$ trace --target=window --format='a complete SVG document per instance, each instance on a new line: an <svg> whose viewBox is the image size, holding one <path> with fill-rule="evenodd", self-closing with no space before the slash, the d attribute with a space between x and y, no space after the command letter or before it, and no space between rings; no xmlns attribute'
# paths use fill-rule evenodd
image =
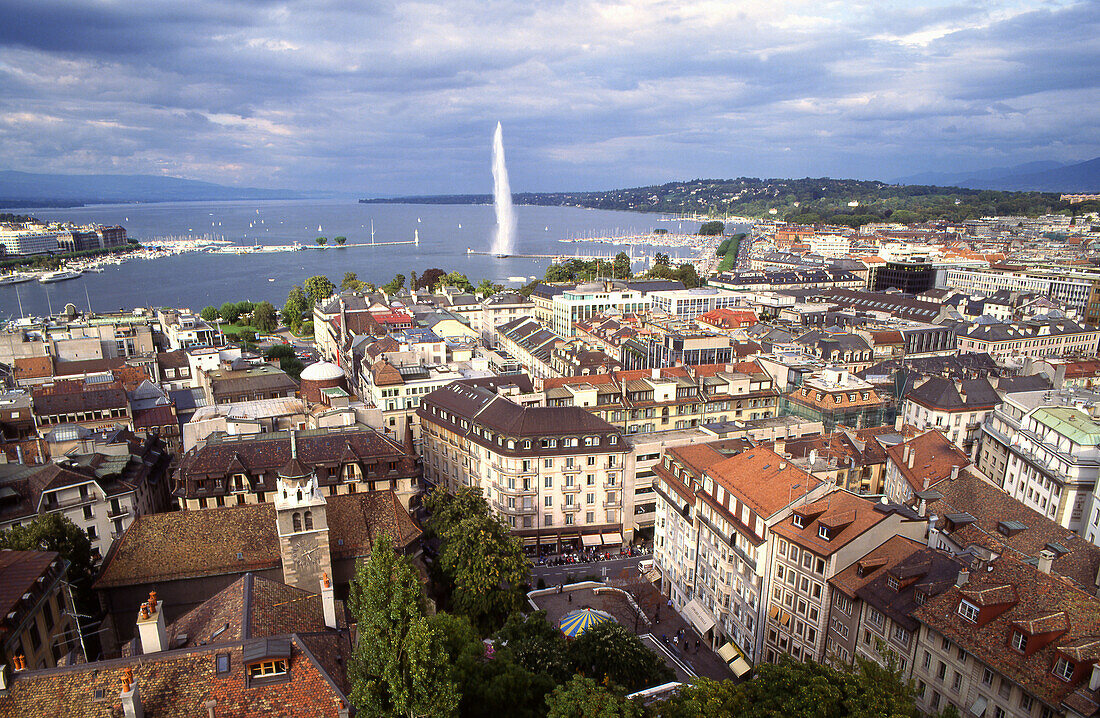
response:
<svg viewBox="0 0 1100 718"><path fill-rule="evenodd" d="M1013 649L1021 653L1024 653L1027 645L1027 636L1023 633L1019 631L1014 631L1011 637L1010 642Z"/></svg>
<svg viewBox="0 0 1100 718"><path fill-rule="evenodd" d="M553 468L553 458L546 458L543 462L543 466L548 469ZM546 481L552 481L548 476ZM546 488L550 488L549 484Z"/></svg>
<svg viewBox="0 0 1100 718"><path fill-rule="evenodd" d="M979 614L979 610L977 606L964 599L959 602L957 609L957 613L966 620L972 623L976 623Z"/></svg>
<svg viewBox="0 0 1100 718"><path fill-rule="evenodd" d="M547 475L544 479L544 488L549 489L553 489L553 477Z"/></svg>
<svg viewBox="0 0 1100 718"><path fill-rule="evenodd" d="M991 669L985 668L983 671L982 684L988 686L992 686L994 675Z"/></svg>
<svg viewBox="0 0 1100 718"><path fill-rule="evenodd" d="M87 533L89 540L94 541L97 539L98 535L96 527L90 525L87 529Z"/></svg>
<svg viewBox="0 0 1100 718"><path fill-rule="evenodd" d="M1053 674L1062 680L1067 682L1071 681L1074 671L1074 664L1063 657L1060 656L1054 667Z"/></svg>
<svg viewBox="0 0 1100 718"><path fill-rule="evenodd" d="M931 655L929 651L925 651L923 657L922 666L925 670L929 669L931 660Z"/></svg>
<svg viewBox="0 0 1100 718"><path fill-rule="evenodd" d="M804 528L804 520L802 516L798 514L792 514L792 524L797 528Z"/></svg>
<svg viewBox="0 0 1100 718"><path fill-rule="evenodd" d="M941 681L945 679L946 675L947 667L945 663L939 661L937 672L937 679Z"/></svg>
<svg viewBox="0 0 1100 718"><path fill-rule="evenodd" d="M952 687L953 692L958 693L962 686L962 675L957 672L954 675Z"/></svg>
<svg viewBox="0 0 1100 718"><path fill-rule="evenodd" d="M230 669L230 654L216 654L216 674L223 675L229 673Z"/></svg>
<svg viewBox="0 0 1100 718"><path fill-rule="evenodd" d="M893 632L893 639L904 646L908 645L910 637L909 631L900 626L895 626Z"/></svg>
<svg viewBox="0 0 1100 718"><path fill-rule="evenodd" d="M304 525L306 530L311 530L314 528L312 514L311 510L304 513Z"/></svg>
<svg viewBox="0 0 1100 718"><path fill-rule="evenodd" d="M884 615L876 609L869 607L868 620L869 624L881 630L884 625L885 619Z"/></svg>
<svg viewBox="0 0 1100 718"><path fill-rule="evenodd" d="M248 674L250 679L271 677L287 674L287 665L285 660L281 659L276 659L250 665L248 669Z"/></svg>
<svg viewBox="0 0 1100 718"><path fill-rule="evenodd" d="M300 512L295 512L292 516L292 524L294 532L299 532L303 530L302 519Z"/></svg>
<svg viewBox="0 0 1100 718"><path fill-rule="evenodd" d="M818 537L823 539L827 541L830 540L830 531L828 527L820 524L818 532Z"/></svg>
<svg viewBox="0 0 1100 718"><path fill-rule="evenodd" d="M544 506L548 508L552 507L553 505L553 497L551 496L548 496L544 497Z"/></svg>

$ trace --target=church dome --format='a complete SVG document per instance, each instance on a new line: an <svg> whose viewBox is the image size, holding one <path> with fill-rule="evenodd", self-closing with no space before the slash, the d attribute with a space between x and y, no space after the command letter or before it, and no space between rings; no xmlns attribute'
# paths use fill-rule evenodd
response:
<svg viewBox="0 0 1100 718"><path fill-rule="evenodd" d="M345 375L344 371L337 365L329 362L317 362L306 367L302 372L300 378L306 381L323 381L340 380L344 379Z"/></svg>

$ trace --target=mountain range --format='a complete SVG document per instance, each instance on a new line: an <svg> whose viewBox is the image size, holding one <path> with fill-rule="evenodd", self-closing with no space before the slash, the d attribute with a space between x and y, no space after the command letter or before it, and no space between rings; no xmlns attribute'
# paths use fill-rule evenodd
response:
<svg viewBox="0 0 1100 718"><path fill-rule="evenodd" d="M926 185L1007 191L1033 191L1067 193L1100 192L1100 157L1083 162L1068 165L1051 161L1031 162L1010 167L999 167L964 173L948 173L928 172L895 179L894 184L915 185Z"/></svg>
<svg viewBox="0 0 1100 718"><path fill-rule="evenodd" d="M318 195L286 190L233 187L207 182L172 177L151 175L108 175L96 174L80 175L31 173L7 170L0 172L0 206L13 207L51 206L104 203L175 201L200 201L274 199L300 199Z"/></svg>

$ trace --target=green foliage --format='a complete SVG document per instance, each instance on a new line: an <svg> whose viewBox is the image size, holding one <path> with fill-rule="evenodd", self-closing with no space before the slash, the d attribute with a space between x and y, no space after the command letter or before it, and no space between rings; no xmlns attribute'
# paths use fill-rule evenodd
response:
<svg viewBox="0 0 1100 718"><path fill-rule="evenodd" d="M239 315L242 316L251 314L254 308L254 303L247 299L241 301L237 303L237 310Z"/></svg>
<svg viewBox="0 0 1100 718"><path fill-rule="evenodd" d="M577 674L567 683L556 688L546 700L548 708L547 718L641 718L643 712L641 707L605 687L599 685L591 679Z"/></svg>
<svg viewBox="0 0 1100 718"><path fill-rule="evenodd" d="M441 539L441 547L438 558L438 567L448 592L452 609L468 618L485 635L503 624L508 615L520 608L524 589L529 580L529 566L519 539L511 535L509 527L494 513L478 489L470 487L461 488L453 497L440 486L428 495L424 503L431 515L428 523L430 531Z"/></svg>
<svg viewBox="0 0 1100 718"><path fill-rule="evenodd" d="M725 224L721 221L709 221L703 223L697 233L698 235L707 236L719 236L723 234L725 230Z"/></svg>
<svg viewBox="0 0 1100 718"><path fill-rule="evenodd" d="M341 283L340 287L342 291L361 292L365 286L365 283L359 280L356 272L348 271L345 274Z"/></svg>
<svg viewBox="0 0 1100 718"><path fill-rule="evenodd" d="M300 376L305 367L302 361L295 356L287 358L280 358L279 363L280 369L295 381L300 381Z"/></svg>
<svg viewBox="0 0 1100 718"><path fill-rule="evenodd" d="M306 279L304 286L306 294L311 302L311 306L331 296L336 293L336 286L327 276L321 275L315 275Z"/></svg>
<svg viewBox="0 0 1100 718"><path fill-rule="evenodd" d="M441 280L441 284L448 286L457 288L464 292L472 292L474 288L466 275L457 271L453 271L445 275Z"/></svg>
<svg viewBox="0 0 1100 718"><path fill-rule="evenodd" d="M238 339L244 342L249 343L254 343L256 340L256 334L254 331L245 329L238 332L237 335Z"/></svg>
<svg viewBox="0 0 1100 718"><path fill-rule="evenodd" d="M669 255L665 253L655 253L654 262L655 265L671 266L671 261Z"/></svg>
<svg viewBox="0 0 1100 718"><path fill-rule="evenodd" d="M213 306L206 306L200 313L200 317L207 322L214 322L218 317L218 309Z"/></svg>
<svg viewBox="0 0 1100 718"><path fill-rule="evenodd" d="M29 267L40 269L58 269L65 260L89 258L117 254L125 254L141 249L141 245L131 238L127 245L114 247L93 249L49 255L18 256L0 261L0 268Z"/></svg>
<svg viewBox="0 0 1100 718"><path fill-rule="evenodd" d="M729 249L732 242L732 238L725 238L716 248L716 256L721 257L726 255Z"/></svg>
<svg viewBox="0 0 1100 718"><path fill-rule="evenodd" d="M265 353L265 357L270 360L275 359L280 359L297 358L293 346L285 344L276 344L267 349Z"/></svg>
<svg viewBox="0 0 1100 718"><path fill-rule="evenodd" d="M225 302L219 310L219 314L224 321L235 324L240 314L236 303L230 302Z"/></svg>
<svg viewBox="0 0 1100 718"><path fill-rule="evenodd" d="M687 289L695 288L701 285L701 281L693 264L689 262L685 262L678 267L675 274L675 278L680 280Z"/></svg>
<svg viewBox="0 0 1100 718"><path fill-rule="evenodd" d="M324 246L327 244L328 240L326 237L320 236L318 237L317 237L315 241L318 246Z"/></svg>
<svg viewBox="0 0 1100 718"><path fill-rule="evenodd" d="M664 228L655 228L652 233L655 235L666 235L668 234L668 230Z"/></svg>
<svg viewBox="0 0 1100 718"><path fill-rule="evenodd" d="M275 308L269 301L261 301L254 306L252 310L252 322L261 332L272 332L278 327L278 316Z"/></svg>
<svg viewBox="0 0 1100 718"><path fill-rule="evenodd" d="M634 634L614 621L607 621L591 628L569 644L569 656L573 667L579 672L633 691L674 680L675 674Z"/></svg>
<svg viewBox="0 0 1100 718"><path fill-rule="evenodd" d="M85 531L61 514L50 513L38 516L29 523L14 527L0 533L0 549L54 551L63 559L69 562L68 579L72 585L77 611L87 615L96 615L99 611L99 604L92 589L92 583L95 573L91 543Z"/></svg>
<svg viewBox="0 0 1100 718"><path fill-rule="evenodd" d="M621 251L615 257L612 263L613 269L613 275L615 279L628 279L632 274L631 261L629 255Z"/></svg>
<svg viewBox="0 0 1100 718"><path fill-rule="evenodd" d="M428 268L417 278L413 276L412 288L419 290L427 290L432 291L438 286L447 273L440 269L436 268Z"/></svg>
<svg viewBox="0 0 1100 718"><path fill-rule="evenodd" d="M504 290L504 286L500 284L494 284L490 279L482 279L479 283L476 289L476 292L485 297L491 296Z"/></svg>
<svg viewBox="0 0 1100 718"><path fill-rule="evenodd" d="M302 322L299 328L299 334L306 337L313 336L315 332L315 328L313 320L307 320Z"/></svg>
<svg viewBox="0 0 1100 718"><path fill-rule="evenodd" d="M559 629L550 623L544 611L536 611L529 614L512 613L494 637L499 647L497 654L530 671L547 673L557 683L565 681L573 672L568 641Z"/></svg>
<svg viewBox="0 0 1100 718"><path fill-rule="evenodd" d="M338 246L342 246L346 244L347 240L346 236L336 236L333 241Z"/></svg>
<svg viewBox="0 0 1100 718"><path fill-rule="evenodd" d="M892 653L885 667L858 657L856 665L839 667L813 662L795 662L785 658L778 664L759 663L754 678L736 686L699 680L659 707L660 718L772 718L776 716L805 716L809 718L914 718L920 714L914 704L912 687L903 681Z"/></svg>
<svg viewBox="0 0 1100 718"><path fill-rule="evenodd" d="M288 294L288 297L282 311L282 319L284 324L293 329L297 329L301 326L303 314L308 310L310 306L308 297L300 285L295 285Z"/></svg>
<svg viewBox="0 0 1100 718"><path fill-rule="evenodd" d="M386 293L388 295L394 295L405 286L405 275L398 272L391 281L380 288L382 292Z"/></svg>
<svg viewBox="0 0 1100 718"><path fill-rule="evenodd" d="M369 560L359 563L352 583L349 605L357 622L358 640L347 668L352 700L361 715L370 718L437 716L458 716L458 692L450 672L445 635L434 628L431 621L425 617L424 598L419 580L409 560L396 554L388 537L382 536L374 542Z"/></svg>

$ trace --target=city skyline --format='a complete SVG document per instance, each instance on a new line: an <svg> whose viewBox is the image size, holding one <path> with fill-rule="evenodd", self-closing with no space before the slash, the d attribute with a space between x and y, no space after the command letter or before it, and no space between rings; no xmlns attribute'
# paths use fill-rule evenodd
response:
<svg viewBox="0 0 1100 718"><path fill-rule="evenodd" d="M338 3L311 9L265 2L225 5L200 1L186 5L111 6L98 3L1 2L0 74L7 89L0 112L0 139L7 151L6 168L33 172L163 174L228 184L374 195L491 191L490 146L494 124L502 122L515 191L607 189L707 176L830 176L888 180L925 171L967 171L1041 160L1076 162L1100 155L1095 108L1099 99L1096 3L923 3L919 6L706 3L678 6L650 2L541 4L403 3L354 8Z"/></svg>

